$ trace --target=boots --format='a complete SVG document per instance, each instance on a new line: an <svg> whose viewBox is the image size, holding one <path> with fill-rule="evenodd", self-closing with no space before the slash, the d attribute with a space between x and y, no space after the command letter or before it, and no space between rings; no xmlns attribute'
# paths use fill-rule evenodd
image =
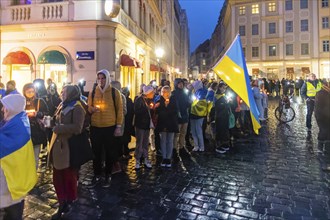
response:
<svg viewBox="0 0 330 220"><path fill-rule="evenodd" d="M61 202L57 211L54 215L53 214L51 219L53 220L57 220L61 219L63 214L68 213L71 209L71 202L63 202L62 204Z"/></svg>

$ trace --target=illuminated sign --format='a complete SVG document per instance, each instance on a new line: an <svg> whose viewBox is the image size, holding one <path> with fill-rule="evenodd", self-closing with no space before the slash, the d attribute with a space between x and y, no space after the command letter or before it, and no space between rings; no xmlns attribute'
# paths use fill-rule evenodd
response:
<svg viewBox="0 0 330 220"><path fill-rule="evenodd" d="M77 51L76 54L76 59L79 60L94 60L95 56L95 52L93 51Z"/></svg>

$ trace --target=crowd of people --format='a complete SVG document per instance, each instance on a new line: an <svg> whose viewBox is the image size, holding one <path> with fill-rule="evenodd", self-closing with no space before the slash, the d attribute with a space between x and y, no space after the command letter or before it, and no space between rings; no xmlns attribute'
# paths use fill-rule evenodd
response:
<svg viewBox="0 0 330 220"><path fill-rule="evenodd" d="M59 95L56 85L51 79L47 80L47 88L43 79L37 79L25 85L22 92L16 90L14 81L7 81L6 88L0 83L0 101L2 109L0 129L4 129L14 116L23 112L28 121L34 153L35 169L38 169L40 151L48 149L47 160L53 171L53 182L60 207L51 219L60 219L62 215L69 211L72 203L77 199L77 183L79 176L79 168L70 166L70 137L84 132L88 133L93 153L93 178L87 187L94 187L98 185L104 188L110 187L112 175L121 171L120 159L131 159L129 144L133 135L136 140L134 154L136 170L143 168L150 169L155 165L149 159L149 151L153 151L161 157L160 167L168 168L172 167L173 154L184 157L191 152L196 153L205 151L207 145L211 142L215 147L216 153L224 154L232 149L234 139L251 135L253 131L249 107L224 81L195 80L190 84L186 78L176 78L173 84L164 79L159 86L154 79L148 85L142 84L140 88L140 93L135 97L130 97L130 91L128 87L122 87L119 81L112 81L108 70L104 69L97 72L95 76L96 82L88 93L84 92L82 86L66 84ZM312 116L315 108L315 115L319 129L318 140L323 141L330 141L329 115L330 103L330 91L329 82L325 80L317 80L314 73L306 81L299 79L295 83L284 79L280 80L255 79L251 81L251 89L259 114L259 119L262 124L268 117L268 96L292 95L294 91L306 101L307 106L306 127L310 133ZM15 213L22 213L22 199L14 200L8 194L8 184L0 185L7 190L0 191L0 200L5 196L9 202L0 204L0 211L10 218ZM5 99L25 100L15 111L12 116L8 118L8 111L12 111ZM0 139L0 149L5 148L7 144ZM45 118L50 118L46 123Z"/></svg>

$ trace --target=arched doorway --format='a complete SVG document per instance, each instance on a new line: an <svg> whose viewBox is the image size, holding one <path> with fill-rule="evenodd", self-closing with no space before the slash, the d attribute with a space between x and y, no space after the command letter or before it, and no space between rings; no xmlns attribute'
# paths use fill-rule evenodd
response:
<svg viewBox="0 0 330 220"><path fill-rule="evenodd" d="M33 58L29 57L32 56L29 50L28 49L20 48L20 49L10 52L9 52L3 60L2 63L5 66L4 71L4 83L5 83L10 80L14 80L16 83L16 87L17 91L21 93L24 85L33 81Z"/></svg>
<svg viewBox="0 0 330 220"><path fill-rule="evenodd" d="M58 91L60 91L63 86L70 81L68 77L68 73L67 68L69 62L68 61L68 55L64 53L57 49L47 49L49 50L44 50L39 56L37 62L37 63L39 67L39 72L38 77L45 80L50 79L57 85ZM47 84L46 87L48 86Z"/></svg>

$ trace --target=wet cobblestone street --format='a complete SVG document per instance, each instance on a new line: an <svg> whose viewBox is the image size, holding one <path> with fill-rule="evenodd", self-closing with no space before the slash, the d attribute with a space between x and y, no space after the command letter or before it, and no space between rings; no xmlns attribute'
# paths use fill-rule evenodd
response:
<svg viewBox="0 0 330 220"><path fill-rule="evenodd" d="M236 140L234 145L234 149L223 155L216 154L212 144L206 145L206 152L200 153L192 153L187 157L175 157L172 168L160 168L160 159L152 151L151 155L153 166L152 170L143 168L137 172L134 168L135 160L131 159L123 163L123 172L113 175L111 187L107 189L99 187L88 189L85 185L92 177L92 162L83 166L80 173L79 192L79 198L74 204L72 211L66 215L65 219L87 220L100 219L162 219L166 220L175 219L304 219L330 219L330 192L329 188L330 180L330 174L325 172L321 168L321 161L322 155L317 139L318 130L314 116L312 136L308 136L305 126L305 118L306 106L299 103L299 97L293 105L296 112L296 118L288 124L280 124L273 115L277 100L270 100L269 119L264 123L259 136L254 135ZM51 170L42 163L39 172L39 183L30 193L25 202L24 219L50 219L52 214L56 211L58 205L51 177Z"/></svg>

